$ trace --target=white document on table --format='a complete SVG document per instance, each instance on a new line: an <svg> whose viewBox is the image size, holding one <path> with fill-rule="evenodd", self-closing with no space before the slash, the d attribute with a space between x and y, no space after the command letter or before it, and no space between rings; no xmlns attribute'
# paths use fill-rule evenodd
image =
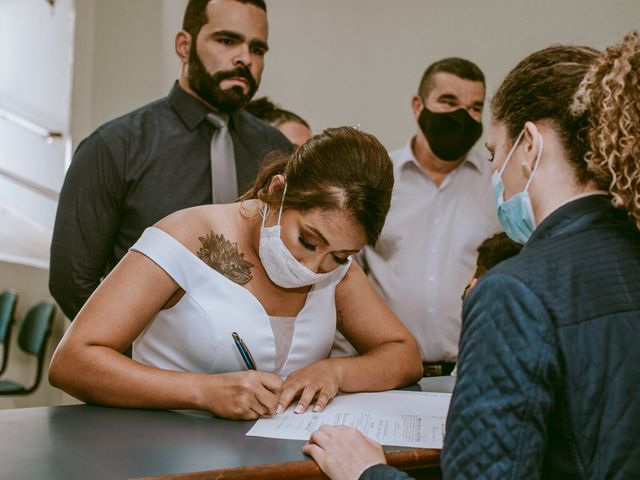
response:
<svg viewBox="0 0 640 480"><path fill-rule="evenodd" d="M394 391L337 395L322 412L315 413L310 410L302 414L293 413L294 404L281 414L260 418L245 435L283 439L308 440L311 434L322 425L342 425L351 426L370 438L383 445L442 449L445 432L445 425L451 394L443 393L404 391Z"/></svg>

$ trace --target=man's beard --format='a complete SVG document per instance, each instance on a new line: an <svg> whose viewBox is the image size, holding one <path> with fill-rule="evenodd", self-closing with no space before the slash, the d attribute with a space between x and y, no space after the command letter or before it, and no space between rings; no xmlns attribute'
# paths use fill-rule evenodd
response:
<svg viewBox="0 0 640 480"><path fill-rule="evenodd" d="M242 65L232 70L219 71L211 75L206 69L198 55L194 45L191 49L189 57L189 86L196 94L218 110L225 113L232 113L243 107L249 102L256 92L258 84L252 75L248 67ZM234 86L226 90L219 88L222 81L233 77L246 79L248 83L248 91L245 95L241 86Z"/></svg>

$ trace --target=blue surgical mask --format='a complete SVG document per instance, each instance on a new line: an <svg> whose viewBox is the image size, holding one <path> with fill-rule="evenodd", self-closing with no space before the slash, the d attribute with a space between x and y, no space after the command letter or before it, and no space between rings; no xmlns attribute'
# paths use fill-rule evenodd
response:
<svg viewBox="0 0 640 480"><path fill-rule="evenodd" d="M508 237L514 241L523 244L527 242L536 227L535 219L528 190L531 182L538 168L543 148L543 141L541 135L538 134L539 147L535 164L532 172L523 191L514 195L506 201L504 199L504 185L502 179L502 175L505 169L512 157L515 150L523 136L524 130L518 136L505 161L502 167L499 171L495 171L492 176L492 182L497 209L497 216Z"/></svg>

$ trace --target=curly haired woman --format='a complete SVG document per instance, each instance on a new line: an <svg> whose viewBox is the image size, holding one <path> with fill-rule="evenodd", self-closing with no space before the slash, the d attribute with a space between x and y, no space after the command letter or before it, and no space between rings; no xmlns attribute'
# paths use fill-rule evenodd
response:
<svg viewBox="0 0 640 480"><path fill-rule="evenodd" d="M551 478L574 479L637 478L640 471L640 231L640 38L631 32L621 43L602 52L587 47L553 46L529 55L510 72L492 100L493 127L487 146L493 156L494 184L499 217L509 237L526 245L520 254L488 272L470 294L464 306L458 377L449 413L442 463L444 479L524 479ZM385 465L380 448L351 430L322 428L305 448L334 479L407 479L406 475Z"/></svg>

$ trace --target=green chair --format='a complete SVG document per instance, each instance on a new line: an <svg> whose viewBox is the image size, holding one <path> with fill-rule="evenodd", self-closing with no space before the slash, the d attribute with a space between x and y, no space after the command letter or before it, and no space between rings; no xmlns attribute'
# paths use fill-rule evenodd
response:
<svg viewBox="0 0 640 480"><path fill-rule="evenodd" d="M32 386L28 387L10 380L0 380L0 395L25 395L35 391L41 380L47 343L50 336L53 322L55 315L55 306L46 302L42 302L31 307L24 316L19 328L18 335L18 346L26 353L35 356L37 360L36 378Z"/></svg>
<svg viewBox="0 0 640 480"><path fill-rule="evenodd" d="M15 291L11 290L5 290L0 295L0 343L3 351L2 358L2 362L0 365L0 375L5 371L7 364L9 350L12 330L15 319L14 320L15 309L17 301L17 295Z"/></svg>

